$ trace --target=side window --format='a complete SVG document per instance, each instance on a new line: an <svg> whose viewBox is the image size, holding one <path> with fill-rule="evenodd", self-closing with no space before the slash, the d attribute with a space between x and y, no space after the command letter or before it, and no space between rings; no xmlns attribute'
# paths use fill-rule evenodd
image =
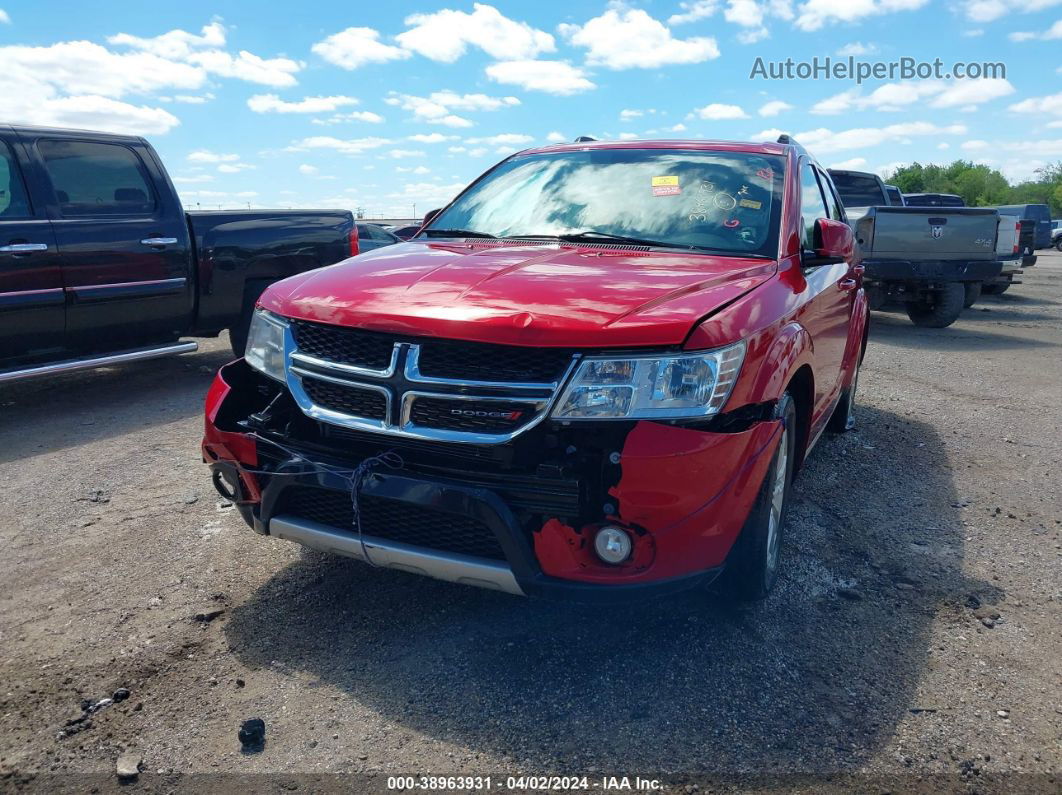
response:
<svg viewBox="0 0 1062 795"><path fill-rule="evenodd" d="M813 249L815 224L818 219L830 217L825 206L820 186L813 167L806 161L801 168L801 192L802 242L804 249Z"/></svg>
<svg viewBox="0 0 1062 795"><path fill-rule="evenodd" d="M829 212L828 218L839 221L844 220L842 205L837 195L832 182L825 173L820 170L816 169L827 204L827 208Z"/></svg>
<svg viewBox="0 0 1062 795"><path fill-rule="evenodd" d="M79 141L41 140L36 145L43 159L64 216L125 215L145 215L155 211L154 193L147 179L140 158L130 149L122 145Z"/></svg>
<svg viewBox="0 0 1062 795"><path fill-rule="evenodd" d="M30 217L32 214L18 164L10 147L6 142L0 141L0 220Z"/></svg>

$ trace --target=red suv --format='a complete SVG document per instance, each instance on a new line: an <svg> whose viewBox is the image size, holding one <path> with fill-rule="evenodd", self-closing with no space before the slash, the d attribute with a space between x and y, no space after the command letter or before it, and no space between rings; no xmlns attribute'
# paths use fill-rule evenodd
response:
<svg viewBox="0 0 1062 795"><path fill-rule="evenodd" d="M390 568L521 594L582 600L646 595L705 585L718 576L740 598L763 598L776 581L793 476L824 430L849 429L868 316L853 239L829 176L799 145L784 137L777 144L694 141L582 142L520 152L490 169L431 219L414 239L273 284L260 298L244 358L222 368L207 398L203 451L220 492L233 500L253 530Z"/></svg>

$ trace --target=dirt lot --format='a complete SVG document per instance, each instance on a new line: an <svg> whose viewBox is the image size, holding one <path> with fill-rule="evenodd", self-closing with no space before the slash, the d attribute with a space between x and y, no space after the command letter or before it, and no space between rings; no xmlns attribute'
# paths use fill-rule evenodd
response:
<svg viewBox="0 0 1062 795"><path fill-rule="evenodd" d="M254 536L214 493L198 456L201 402L214 370L229 358L223 341L210 341L194 355L0 388L0 681L0 786L47 790L113 786L118 755L131 750L144 764L138 787L166 791L217 786L385 789L387 775L460 773L624 775L666 779L674 792L708 787L816 788L816 780L864 790L877 780L894 790L924 785L954 789L1057 791L1062 739L1062 493L1062 255L1051 252L1006 296L985 298L949 330L916 330L901 313L877 313L860 388L859 430L823 440L799 479L783 582L766 603L739 610L702 595L613 610L548 605L306 554L289 543ZM268 739L262 753L241 755L236 730L250 716L265 719ZM300 774L243 778L185 776L203 774ZM126 699L95 706L120 688L130 691Z"/></svg>

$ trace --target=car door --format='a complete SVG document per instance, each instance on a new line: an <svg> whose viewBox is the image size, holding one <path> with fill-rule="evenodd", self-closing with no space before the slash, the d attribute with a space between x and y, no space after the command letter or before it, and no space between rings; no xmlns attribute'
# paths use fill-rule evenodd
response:
<svg viewBox="0 0 1062 795"><path fill-rule="evenodd" d="M0 127L0 369L16 360L29 360L51 358L64 347L65 301L59 255L51 224L41 203L33 200L25 171L20 161L25 162L21 145L10 128Z"/></svg>
<svg viewBox="0 0 1062 795"><path fill-rule="evenodd" d="M27 150L32 150L50 186L51 213L62 264L63 279L67 295L67 337L79 349L98 351L142 346L172 340L187 329L194 303L189 267L190 240L184 215L174 195L157 190L156 185L169 185L149 149L128 138L96 139L56 133L24 141Z"/></svg>
<svg viewBox="0 0 1062 795"><path fill-rule="evenodd" d="M850 321L859 280L853 277L848 262L815 264L814 253L816 242L815 222L822 217L843 220L843 210L829 182L809 160L802 158L800 169L802 247L805 253L803 270L808 290L808 299L802 309L799 319L812 336L815 354L816 415L823 413L839 395L841 369L847 344Z"/></svg>

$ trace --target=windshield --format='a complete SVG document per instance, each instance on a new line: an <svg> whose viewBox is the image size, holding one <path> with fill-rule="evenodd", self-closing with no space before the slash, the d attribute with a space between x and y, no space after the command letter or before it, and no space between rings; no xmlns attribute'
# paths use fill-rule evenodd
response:
<svg viewBox="0 0 1062 795"><path fill-rule="evenodd" d="M499 237L555 237L589 233L630 238L735 255L776 256L784 164L782 157L758 154L687 150L593 149L513 157L484 176L430 223L429 234L442 234L444 230L458 230Z"/></svg>

